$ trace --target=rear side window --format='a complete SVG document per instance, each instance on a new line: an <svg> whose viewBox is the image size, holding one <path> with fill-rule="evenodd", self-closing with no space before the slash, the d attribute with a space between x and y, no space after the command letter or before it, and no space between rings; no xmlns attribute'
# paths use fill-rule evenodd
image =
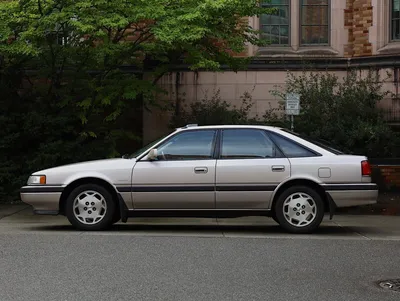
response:
<svg viewBox="0 0 400 301"><path fill-rule="evenodd" d="M230 129L228 130L224 130L222 136L222 140L221 159L252 159L269 158L282 157L282 155L271 140L264 131L249 129Z"/></svg>
<svg viewBox="0 0 400 301"><path fill-rule="evenodd" d="M297 143L288 138L283 137L274 133L270 132L269 135L271 135L274 141L287 158L291 158L312 157L314 157L318 155Z"/></svg>

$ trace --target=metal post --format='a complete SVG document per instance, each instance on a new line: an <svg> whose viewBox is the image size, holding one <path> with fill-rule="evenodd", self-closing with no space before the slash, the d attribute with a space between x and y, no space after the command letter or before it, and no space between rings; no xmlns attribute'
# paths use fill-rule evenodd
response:
<svg viewBox="0 0 400 301"><path fill-rule="evenodd" d="M291 116L291 131L294 131L294 116L293 115L289 115Z"/></svg>

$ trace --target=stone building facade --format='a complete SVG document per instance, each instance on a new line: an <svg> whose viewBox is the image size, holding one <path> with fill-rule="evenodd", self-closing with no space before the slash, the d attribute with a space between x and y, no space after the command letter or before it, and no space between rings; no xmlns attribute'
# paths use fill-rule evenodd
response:
<svg viewBox="0 0 400 301"><path fill-rule="evenodd" d="M240 97L246 92L251 93L254 104L254 115L263 113L268 108L277 106L279 100L270 92L278 86L284 86L287 72L302 73L305 60L312 69L335 73L340 77L345 76L349 69L375 67L380 69L383 74L389 73L391 77L384 85L384 89L398 95L400 59L400 0L273 0L266 4L277 8L277 14L249 18L249 26L261 30L270 43L268 47L258 48L253 45L246 45L246 52L241 55L256 56L246 71L235 72L225 69L218 73L206 72L191 72L183 67L163 77L160 82L161 87L168 91L168 95L161 98L167 103L182 99L187 103L203 99L207 95L211 96L218 89L222 99L236 105L240 104ZM155 139L169 130L167 126L170 116L164 112L154 108L149 112L144 112L143 125L145 143ZM388 122L397 123L400 119L400 105L396 99L389 98L380 103L387 111Z"/></svg>

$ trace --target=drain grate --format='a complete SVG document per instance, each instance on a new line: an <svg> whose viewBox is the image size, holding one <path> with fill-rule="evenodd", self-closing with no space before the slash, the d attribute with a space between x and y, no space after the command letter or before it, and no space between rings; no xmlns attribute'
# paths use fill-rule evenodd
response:
<svg viewBox="0 0 400 301"><path fill-rule="evenodd" d="M380 287L386 290L397 291L395 292L400 292L400 279L389 279L391 280L380 281L379 284Z"/></svg>

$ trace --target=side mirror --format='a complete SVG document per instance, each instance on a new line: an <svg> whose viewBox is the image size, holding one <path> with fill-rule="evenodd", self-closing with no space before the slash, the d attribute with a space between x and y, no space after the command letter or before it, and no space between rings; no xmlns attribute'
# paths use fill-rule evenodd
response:
<svg viewBox="0 0 400 301"><path fill-rule="evenodd" d="M158 156L158 154L157 149L151 149L147 156L147 158L151 161L157 160Z"/></svg>

